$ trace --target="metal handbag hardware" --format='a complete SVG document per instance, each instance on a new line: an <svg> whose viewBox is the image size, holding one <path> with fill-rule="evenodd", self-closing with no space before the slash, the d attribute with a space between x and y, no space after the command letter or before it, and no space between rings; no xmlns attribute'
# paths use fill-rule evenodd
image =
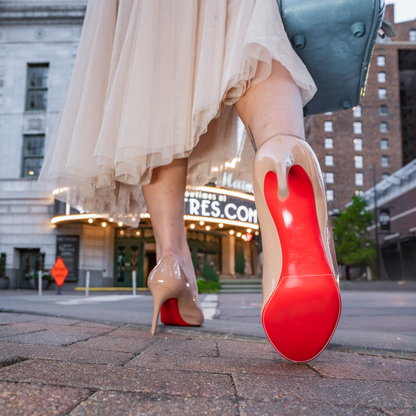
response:
<svg viewBox="0 0 416 416"><path fill-rule="evenodd" d="M307 67L317 86L318 90L315 96L304 108L304 114L309 115L352 108L356 106L364 95L371 58L375 43L378 35L391 37L396 35L394 28L389 22L383 21L385 6L384 0L278 0L280 12L287 35L294 49Z"/></svg>

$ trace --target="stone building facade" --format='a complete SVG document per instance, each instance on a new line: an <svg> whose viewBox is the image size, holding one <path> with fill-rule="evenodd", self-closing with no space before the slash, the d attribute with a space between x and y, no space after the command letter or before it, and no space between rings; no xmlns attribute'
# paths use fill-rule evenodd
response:
<svg viewBox="0 0 416 416"><path fill-rule="evenodd" d="M361 194L411 161L416 157L416 43L416 20L393 25L399 34L393 38L379 39L374 49L365 96L357 108L348 110L306 117L305 122L307 140L316 152L326 178L328 206L330 211L342 209L354 193ZM385 17L390 22L394 22L394 5L388 5Z"/></svg>

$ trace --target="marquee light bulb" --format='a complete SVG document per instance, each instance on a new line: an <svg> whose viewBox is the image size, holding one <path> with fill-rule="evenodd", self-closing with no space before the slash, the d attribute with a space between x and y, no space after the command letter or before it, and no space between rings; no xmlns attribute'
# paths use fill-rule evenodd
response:
<svg viewBox="0 0 416 416"><path fill-rule="evenodd" d="M203 226L204 225L204 221L200 221L200 225Z"/></svg>
<svg viewBox="0 0 416 416"><path fill-rule="evenodd" d="M229 231L230 235L233 235L235 233L233 232L235 231L231 230Z"/></svg>
<svg viewBox="0 0 416 416"><path fill-rule="evenodd" d="M237 233L237 237L241 237L242 234L239 232Z"/></svg>
<svg viewBox="0 0 416 416"><path fill-rule="evenodd" d="M223 228L224 224L220 223L219 226L219 228Z"/></svg>
<svg viewBox="0 0 416 416"><path fill-rule="evenodd" d="M195 228L195 224L190 224L190 228L193 229Z"/></svg>
<svg viewBox="0 0 416 416"><path fill-rule="evenodd" d="M209 231L210 230L210 226L206 226L206 230Z"/></svg>
<svg viewBox="0 0 416 416"><path fill-rule="evenodd" d="M102 224L102 228L103 226L104 228L108 225L107 224L106 222L102 222L101 226Z"/></svg>
<svg viewBox="0 0 416 416"><path fill-rule="evenodd" d="M250 228L246 230L248 231L246 232L251 233L252 230Z"/></svg>
<svg viewBox="0 0 416 416"><path fill-rule="evenodd" d="M119 221L121 222L118 222L118 226L121 226L119 227L123 226L123 222Z"/></svg>
<svg viewBox="0 0 416 416"><path fill-rule="evenodd" d="M89 219L88 220L88 221L90 224L93 223L93 219L91 218Z"/></svg>

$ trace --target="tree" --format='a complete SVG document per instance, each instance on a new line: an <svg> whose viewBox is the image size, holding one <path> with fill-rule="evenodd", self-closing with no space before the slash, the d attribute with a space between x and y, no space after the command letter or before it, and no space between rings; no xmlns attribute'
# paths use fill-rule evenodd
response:
<svg viewBox="0 0 416 416"><path fill-rule="evenodd" d="M346 266L345 271L346 279L350 280L349 270L351 266L369 266L376 256L375 243L370 237L367 229L373 224L374 216L372 213L365 210L367 205L366 201L355 194L352 198L352 204L342 211L340 213L338 217L334 219L333 231L337 258L339 264Z"/></svg>
<svg viewBox="0 0 416 416"><path fill-rule="evenodd" d="M207 255L204 265L203 272L203 276L206 280L215 282L219 282L219 277L217 273L213 267Z"/></svg>

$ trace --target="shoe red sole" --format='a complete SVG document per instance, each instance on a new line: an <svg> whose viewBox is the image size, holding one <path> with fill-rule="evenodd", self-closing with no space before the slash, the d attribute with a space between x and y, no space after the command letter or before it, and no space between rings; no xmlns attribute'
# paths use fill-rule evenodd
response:
<svg viewBox="0 0 416 416"><path fill-rule="evenodd" d="M289 196L283 200L278 197L277 175L273 172L268 172L265 177L264 185L265 199L277 229L282 249L282 269L278 285L264 307L262 314L262 321L265 332L275 349L285 358L291 361L300 362L310 361L322 352L333 336L341 314L341 301L338 287L328 262L322 241L316 211L314 194L312 184L306 172L301 166L295 165L290 170L288 176Z"/></svg>
<svg viewBox="0 0 416 416"><path fill-rule="evenodd" d="M160 310L161 322L166 325L187 326L192 326L184 321L181 316L179 312L178 301L176 298L170 298L165 301L162 305Z"/></svg>

